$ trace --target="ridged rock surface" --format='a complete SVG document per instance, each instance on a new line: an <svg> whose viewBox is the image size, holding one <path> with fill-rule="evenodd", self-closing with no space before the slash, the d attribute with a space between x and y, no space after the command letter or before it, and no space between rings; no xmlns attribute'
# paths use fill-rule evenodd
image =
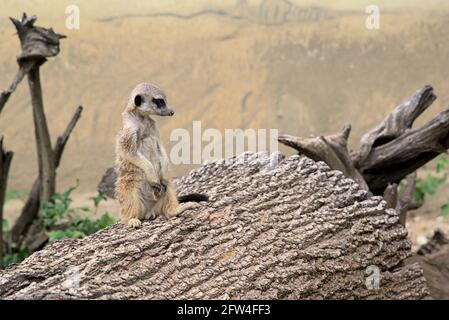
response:
<svg viewBox="0 0 449 320"><path fill-rule="evenodd" d="M396 211L385 208L385 202L379 197L370 198L354 181L345 178L340 171L332 171L323 163L317 163L305 157L293 156L285 159L279 154L245 154L233 159L209 162L176 182L180 193L203 192L211 196L211 201L170 220L161 217L144 223L142 229L134 230L127 226L118 224L83 239L52 242L43 250L32 255L19 265L0 273L0 297L37 299L48 298L131 299L405 299L427 298L429 294L422 271L417 263L409 264L403 262L411 253L406 230L399 224ZM366 283L370 276L371 265L380 269L379 289L368 289Z"/></svg>

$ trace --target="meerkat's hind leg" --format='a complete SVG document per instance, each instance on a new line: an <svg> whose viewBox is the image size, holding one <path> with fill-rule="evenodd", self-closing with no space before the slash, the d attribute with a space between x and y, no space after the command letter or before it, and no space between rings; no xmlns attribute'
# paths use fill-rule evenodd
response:
<svg viewBox="0 0 449 320"><path fill-rule="evenodd" d="M145 206L142 199L139 194L139 189L131 185L127 186L132 190L127 193L123 192L123 194L126 196L122 197L120 213L122 223L126 224L132 227L137 228L141 226L141 219L143 219L145 215L144 210L145 212Z"/></svg>
<svg viewBox="0 0 449 320"><path fill-rule="evenodd" d="M177 209L179 205L176 195L175 191L170 182L167 186L167 187L165 192L156 206L155 209L157 215L162 215L168 218L173 217L177 215L183 211L178 211Z"/></svg>

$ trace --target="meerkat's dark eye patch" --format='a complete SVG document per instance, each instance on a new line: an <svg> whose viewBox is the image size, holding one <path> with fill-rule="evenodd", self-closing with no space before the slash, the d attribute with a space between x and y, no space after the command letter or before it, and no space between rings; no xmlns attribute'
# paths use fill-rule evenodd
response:
<svg viewBox="0 0 449 320"><path fill-rule="evenodd" d="M134 99L134 102L137 107L138 107L142 104L143 100L143 99L141 95L136 95Z"/></svg>
<svg viewBox="0 0 449 320"><path fill-rule="evenodd" d="M162 108L166 107L166 103L165 103L164 99L157 98L153 98L152 101L157 107L158 108Z"/></svg>

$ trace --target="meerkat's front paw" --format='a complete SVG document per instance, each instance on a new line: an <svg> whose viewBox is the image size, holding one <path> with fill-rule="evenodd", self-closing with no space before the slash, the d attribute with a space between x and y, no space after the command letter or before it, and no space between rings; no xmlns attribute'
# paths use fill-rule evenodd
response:
<svg viewBox="0 0 449 320"><path fill-rule="evenodd" d="M141 227L142 222L138 219L134 218L130 219L129 219L127 223L130 226L134 228L137 228Z"/></svg>
<svg viewBox="0 0 449 320"><path fill-rule="evenodd" d="M155 198L160 198L166 191L166 186L162 184L154 183L155 184L151 184L151 186L153 190L154 194L157 197Z"/></svg>
<svg viewBox="0 0 449 320"><path fill-rule="evenodd" d="M147 220L151 220L156 218L156 215L154 211L152 210L151 210L147 212L145 216L146 221Z"/></svg>

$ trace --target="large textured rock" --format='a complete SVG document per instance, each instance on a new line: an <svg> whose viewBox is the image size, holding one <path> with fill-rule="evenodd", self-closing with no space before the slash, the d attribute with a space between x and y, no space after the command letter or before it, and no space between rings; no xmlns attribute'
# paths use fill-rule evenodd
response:
<svg viewBox="0 0 449 320"><path fill-rule="evenodd" d="M141 298L154 299L194 298L259 299L418 299L428 297L428 290L419 264L405 264L404 260L410 255L410 244L407 238L407 232L398 222L398 216L394 210L388 209L381 197L368 198L368 194L352 180L345 178L341 172L331 170L322 162L317 163L305 157L293 156L285 159L279 154L245 154L234 159L210 162L177 181L180 193L201 192L209 194L211 201L170 220L160 218L147 222L138 230L119 224L80 240L69 240L54 242L16 267L0 273L0 298L72 298L123 299ZM366 284L370 265L381 269L379 289L368 289Z"/></svg>

